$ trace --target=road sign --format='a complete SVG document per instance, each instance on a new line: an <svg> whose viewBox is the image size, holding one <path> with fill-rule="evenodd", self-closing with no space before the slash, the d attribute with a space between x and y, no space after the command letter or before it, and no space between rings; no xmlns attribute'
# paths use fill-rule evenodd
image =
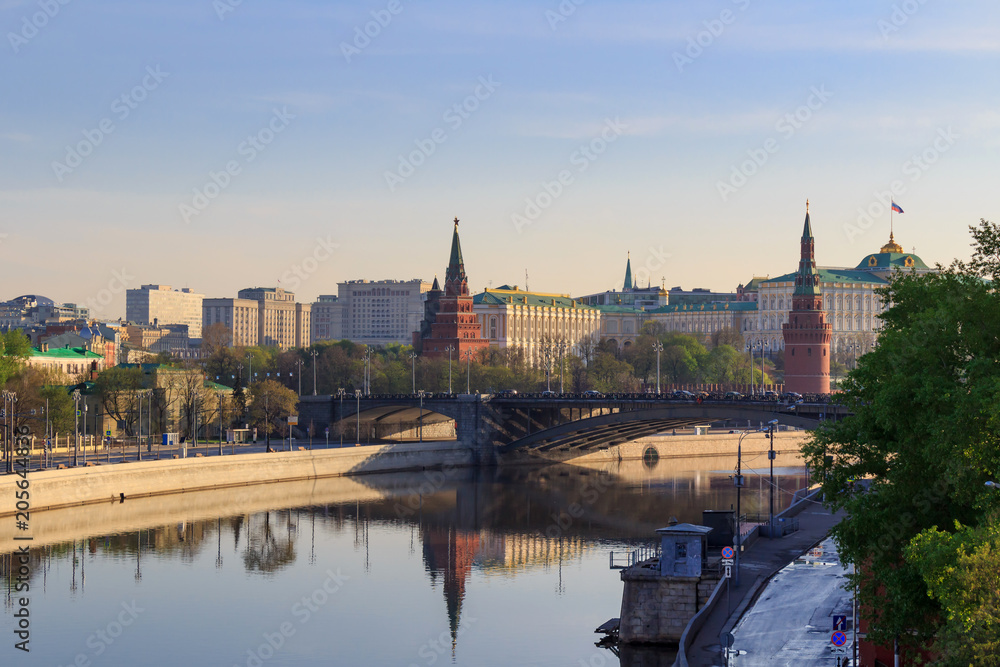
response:
<svg viewBox="0 0 1000 667"><path fill-rule="evenodd" d="M848 651L847 647L833 647L830 652L834 655L846 655Z"/></svg>
<svg viewBox="0 0 1000 667"><path fill-rule="evenodd" d="M728 564L725 567L724 571L723 578L727 579L731 578L732 572L732 566Z"/></svg>
<svg viewBox="0 0 1000 667"><path fill-rule="evenodd" d="M291 425L297 425L298 423L298 417L297 415L293 415L288 417L288 424Z"/></svg>
<svg viewBox="0 0 1000 667"><path fill-rule="evenodd" d="M110 430L106 430L106 437L111 437L112 433L113 432L109 429Z"/></svg>
<svg viewBox="0 0 1000 667"><path fill-rule="evenodd" d="M328 437L330 431L329 427L325 428L325 433Z"/></svg>
<svg viewBox="0 0 1000 667"><path fill-rule="evenodd" d="M841 631L837 631L832 634L831 638L831 642L834 646L838 647L842 647L846 644L847 640L847 636L845 632Z"/></svg>
<svg viewBox="0 0 1000 667"><path fill-rule="evenodd" d="M734 558L734 550L731 546L727 546L722 549L721 555L723 559L730 560Z"/></svg>
<svg viewBox="0 0 1000 667"><path fill-rule="evenodd" d="M847 631L847 615L833 615L832 626L832 631Z"/></svg>

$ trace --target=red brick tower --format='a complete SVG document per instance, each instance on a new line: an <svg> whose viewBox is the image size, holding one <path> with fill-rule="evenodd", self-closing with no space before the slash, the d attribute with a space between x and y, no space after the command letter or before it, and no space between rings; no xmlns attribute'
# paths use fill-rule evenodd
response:
<svg viewBox="0 0 1000 667"><path fill-rule="evenodd" d="M481 328L477 317L473 311L473 298L470 294L458 232L459 219L455 217L450 259L445 279L444 294L440 297L439 306L434 322L430 326L430 335L422 340L422 350L424 355L430 357L448 357L447 346L453 346L452 359L463 360L465 352L472 349L473 353L489 346L488 340L481 338Z"/></svg>
<svg viewBox="0 0 1000 667"><path fill-rule="evenodd" d="M785 390L794 392L823 394L830 393L830 344L833 326L826 321L826 315L823 310L819 276L815 261L815 250L807 200L805 221L801 242L801 255L788 322L783 325L783 336L785 344Z"/></svg>

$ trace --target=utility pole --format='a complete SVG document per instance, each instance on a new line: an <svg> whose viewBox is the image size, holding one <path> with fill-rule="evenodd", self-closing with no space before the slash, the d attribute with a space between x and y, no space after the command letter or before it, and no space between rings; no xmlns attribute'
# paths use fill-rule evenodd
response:
<svg viewBox="0 0 1000 667"><path fill-rule="evenodd" d="M317 363L318 351L314 350L310 353L313 359L313 395L316 396L317 394Z"/></svg>

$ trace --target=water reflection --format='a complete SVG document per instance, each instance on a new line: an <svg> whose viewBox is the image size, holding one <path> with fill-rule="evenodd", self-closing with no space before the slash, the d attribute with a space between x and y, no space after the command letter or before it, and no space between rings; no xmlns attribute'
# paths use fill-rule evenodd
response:
<svg viewBox="0 0 1000 667"><path fill-rule="evenodd" d="M191 582L204 581L204 572L233 573L235 568L268 595L307 568L342 558L346 546L359 565L350 575L368 592L386 626L422 622L443 626L450 637L449 660L455 663L509 665L508 642L529 645L537 664L573 664L595 655L593 628L617 613L621 587L616 573L607 569L608 551L646 542L671 518L698 523L703 509L727 509L736 501L731 480L722 471L729 462L715 459L661 460L653 468L639 460L581 466L560 464L485 471L465 469L333 479L260 487L243 497L203 494L131 500L123 504L63 510L38 515L36 540L29 556L32 591L61 607L77 596L87 596L87 568L101 568L101 585L127 598L148 584L150 567L158 584L175 585L199 601L198 583L185 583L183 572L198 572ZM437 605L421 609L426 619L407 618L373 601L398 595L419 598L421 586L438 592ZM322 664L334 645L343 650L336 623L311 637L311 654L296 656L294 665ZM469 604L477 616L510 603L509 596L518 598L516 619L494 618L491 627L463 636ZM12 545L0 534L0 545L7 553L0 558L0 576L8 609L14 604L15 560ZM368 664L397 664L376 627L369 636L352 638L365 648ZM666 665L670 651L625 649L620 664ZM805 482L800 474L783 474L777 479L779 507ZM743 502L750 512L766 509L766 493L744 492ZM424 574L422 582L406 575L405 562L419 557ZM104 531L64 539L76 524L102 527ZM241 652L226 647L225 635L205 639L220 643L219 652L232 662ZM413 648L402 664L427 664ZM212 515L211 502L217 502L231 513ZM54 631L40 619L36 637ZM566 618L551 618L553 605L565 610ZM462 655L458 645L464 641L477 653ZM339 610L341 623L358 609ZM157 522L136 527L150 517ZM285 664L276 655L270 664Z"/></svg>

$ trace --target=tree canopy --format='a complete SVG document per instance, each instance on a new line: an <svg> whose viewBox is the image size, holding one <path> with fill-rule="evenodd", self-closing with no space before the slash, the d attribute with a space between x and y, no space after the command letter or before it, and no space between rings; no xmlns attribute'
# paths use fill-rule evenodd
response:
<svg viewBox="0 0 1000 667"><path fill-rule="evenodd" d="M978 576L979 561L959 558L965 552L991 561L994 572L999 566L996 550L983 546L964 552L953 539L963 525L974 531L994 525L1000 494L983 485L1000 473L1000 295L994 287L1000 253L1000 237L994 224L986 221L972 230L974 254L971 263L956 262L931 274L898 271L880 296L891 305L881 316L883 327L875 350L861 357L842 385L842 399L853 413L842 421L824 424L803 449L812 471L822 481L826 498L833 508L846 510L846 518L833 530L842 558L858 567L852 581L859 586L859 600L871 623L870 639L888 646L897 636L903 645L932 641L938 654L947 657L955 628L948 615L963 619L986 615L981 627L991 627L995 638L999 616L995 597L964 597L956 591L970 577ZM944 664L970 664L961 660Z"/></svg>

